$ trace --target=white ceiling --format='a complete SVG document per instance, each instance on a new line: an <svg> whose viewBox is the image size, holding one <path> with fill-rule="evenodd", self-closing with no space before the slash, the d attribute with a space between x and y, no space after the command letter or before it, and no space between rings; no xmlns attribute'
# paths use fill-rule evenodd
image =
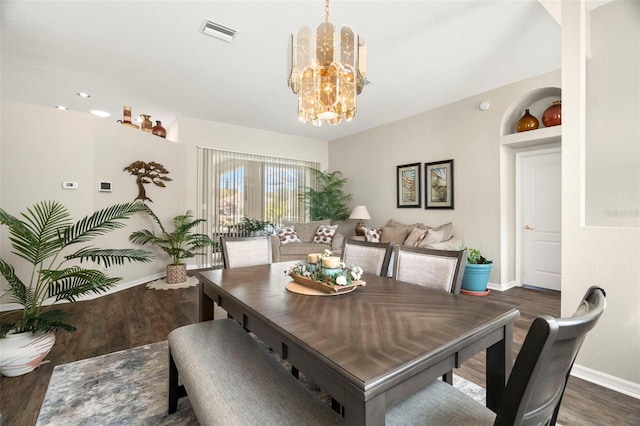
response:
<svg viewBox="0 0 640 426"><path fill-rule="evenodd" d="M145 113L169 126L179 115L325 140L331 140L359 132L516 81L560 68L560 26L536 0L470 1L332 1L330 21L337 25L350 25L368 43L367 76L371 82L358 98L357 117L350 123L318 128L297 122L295 97L286 84L286 51L288 36L304 25L315 27L324 20L324 0L284 1L51 1L1 0L1 97L7 100L50 106L63 104L76 111L105 110L112 114L108 120L122 119L122 105L132 105L134 116ZM230 44L202 34L198 31L205 17L238 30L237 38ZM83 90L92 96L84 100L75 94Z"/></svg>

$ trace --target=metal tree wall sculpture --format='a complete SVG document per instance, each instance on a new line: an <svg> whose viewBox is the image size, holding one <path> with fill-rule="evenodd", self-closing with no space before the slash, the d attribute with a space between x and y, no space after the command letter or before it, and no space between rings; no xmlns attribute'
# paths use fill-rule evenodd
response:
<svg viewBox="0 0 640 426"><path fill-rule="evenodd" d="M148 201L153 202L151 199L146 196L146 192L144 185L149 183L153 183L158 186L165 187L164 182L171 181L173 180L165 175L170 173L163 165L152 161L148 163L141 161L136 161L131 164L122 170L130 173L129 174L136 176L136 182L139 191L138 195L134 200Z"/></svg>

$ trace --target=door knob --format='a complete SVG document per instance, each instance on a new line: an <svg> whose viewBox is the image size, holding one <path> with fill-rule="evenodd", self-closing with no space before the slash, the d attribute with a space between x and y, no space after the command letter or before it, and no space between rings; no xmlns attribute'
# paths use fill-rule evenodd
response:
<svg viewBox="0 0 640 426"><path fill-rule="evenodd" d="M531 230L535 229L531 226L527 224L527 225L524 226L524 229L527 230Z"/></svg>

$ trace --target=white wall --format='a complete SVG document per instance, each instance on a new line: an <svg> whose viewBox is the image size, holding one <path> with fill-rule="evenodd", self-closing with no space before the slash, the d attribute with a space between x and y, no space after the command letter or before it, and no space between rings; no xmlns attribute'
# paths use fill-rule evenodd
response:
<svg viewBox="0 0 640 426"><path fill-rule="evenodd" d="M99 209L118 203L133 201L138 194L135 177L122 170L135 160L154 161L163 164L170 172L167 176L173 179L163 188L150 184L146 185L147 196L154 202L147 202L164 224L169 224L173 217L188 210L197 211L197 145L237 151L318 161L324 169L328 163L326 142L181 117L169 131L169 138L180 139L179 143L123 126L111 120L72 111L60 111L54 108L2 101L2 123L0 153L0 206L15 216L40 200L56 200L67 206L73 218L77 220ZM108 275L122 277L119 289L161 276L168 261L167 255L154 248L148 247L156 256L156 261L148 264L128 264L109 268ZM127 237L136 229L156 229L154 224L148 217L136 216L128 221L126 227L96 239L94 246L108 248L131 247ZM2 227L0 252L3 259L13 264L17 259L11 252L6 227ZM99 180L112 181L112 193L97 192ZM78 190L64 190L61 181L76 181L79 185ZM27 267L17 269L19 276L24 276ZM6 289L6 284L2 278L0 289ZM8 303L5 296L0 303Z"/></svg>
<svg viewBox="0 0 640 426"><path fill-rule="evenodd" d="M501 211L501 175L514 180L513 162L515 157L512 152L506 154L506 160L501 160L501 126L503 117L513 102L530 92L541 87L560 87L560 72L557 71L506 86L352 136L329 142L329 162L332 170L341 170L349 179L346 191L355 194L352 205L366 205L372 218L367 224L382 227L391 217L405 223L422 222L433 227L452 220L455 234L461 236L466 244L480 249L486 257L493 259L496 265L492 271L491 282L501 284L514 281L513 251L509 252L506 260L511 263L502 271L501 228L507 233L506 243L513 244L515 236L512 229L504 230L504 222L512 221L513 211L507 218ZM416 162L426 163L454 159L454 210L432 210L421 208L396 208L396 166ZM488 111L479 110L479 104L486 99L491 105ZM513 205L515 190L512 186L507 199ZM424 207L424 166L421 185L422 203Z"/></svg>
<svg viewBox="0 0 640 426"><path fill-rule="evenodd" d="M580 2L563 2L562 16L563 82L563 180L562 313L567 316L574 311L578 302L588 287L594 285L603 287L607 293L607 308L599 323L586 339L577 360L578 367L574 372L597 375L605 383L620 378L627 380L622 385L630 392L640 396L640 228L630 228L585 226L585 161L586 143L607 143L606 139L600 141L585 132L586 124L585 111L586 105L585 78L586 14ZM640 5L636 2L617 1L601 7L620 8L618 13L638 15ZM624 151L610 150L620 163L639 168L640 160ZM611 69L601 68L599 79L608 80L623 63L610 63ZM624 136L634 137L633 127L610 129ZM619 109L632 108L634 104L620 104ZM594 24L598 25L597 14L593 14ZM617 20L612 20L611 25L616 26ZM636 108L635 117L640 114ZM629 11L626 7L636 8Z"/></svg>

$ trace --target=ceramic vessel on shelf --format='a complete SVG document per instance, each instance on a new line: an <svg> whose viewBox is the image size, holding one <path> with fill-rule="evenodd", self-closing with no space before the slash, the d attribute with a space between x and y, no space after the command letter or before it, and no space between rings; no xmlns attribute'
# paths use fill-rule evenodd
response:
<svg viewBox="0 0 640 426"><path fill-rule="evenodd" d="M156 121L156 125L152 127L152 133L157 136L164 138L166 138L166 129L162 126L161 121L157 120Z"/></svg>
<svg viewBox="0 0 640 426"><path fill-rule="evenodd" d="M530 114L529 109L526 109L525 114L521 117L517 123L516 130L517 132L521 132L526 131L537 129L539 126L539 122L537 118Z"/></svg>
<svg viewBox="0 0 640 426"><path fill-rule="evenodd" d="M554 126L561 125L561 100L557 100L552 103L552 105L544 111L542 118L542 122L545 127L550 127Z"/></svg>
<svg viewBox="0 0 640 426"><path fill-rule="evenodd" d="M137 129L139 129L138 125L132 123L131 119L132 111L132 107L128 106L123 106L123 120L119 120L117 121L123 124L123 125Z"/></svg>
<svg viewBox="0 0 640 426"><path fill-rule="evenodd" d="M150 115L144 114L139 115L142 119L141 126L141 130L145 132L152 133L152 129L153 125L150 119Z"/></svg>

